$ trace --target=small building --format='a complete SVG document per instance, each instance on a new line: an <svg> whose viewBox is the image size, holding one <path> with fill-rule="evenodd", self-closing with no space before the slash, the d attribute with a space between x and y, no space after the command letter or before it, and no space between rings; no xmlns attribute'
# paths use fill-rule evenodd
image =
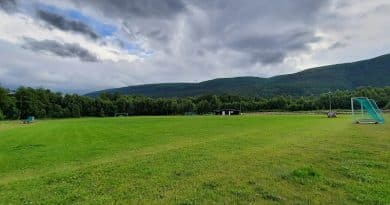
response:
<svg viewBox="0 0 390 205"><path fill-rule="evenodd" d="M241 113L241 111L240 110L232 109L218 109L220 110L215 110L214 113L216 115L240 115Z"/></svg>

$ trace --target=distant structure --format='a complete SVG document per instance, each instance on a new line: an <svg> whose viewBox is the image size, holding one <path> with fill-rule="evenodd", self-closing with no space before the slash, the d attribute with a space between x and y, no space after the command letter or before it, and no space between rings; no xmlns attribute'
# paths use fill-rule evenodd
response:
<svg viewBox="0 0 390 205"><path fill-rule="evenodd" d="M332 102L331 97L331 93L330 91L328 92L329 96L329 112L327 113L327 117L330 118L336 118L337 116L335 111L332 111Z"/></svg>
<svg viewBox="0 0 390 205"><path fill-rule="evenodd" d="M327 117L330 118L336 118L337 117L336 112L330 111L327 113Z"/></svg>
<svg viewBox="0 0 390 205"><path fill-rule="evenodd" d="M236 109L218 109L220 110L215 110L214 113L216 115L240 115L241 113L241 111Z"/></svg>

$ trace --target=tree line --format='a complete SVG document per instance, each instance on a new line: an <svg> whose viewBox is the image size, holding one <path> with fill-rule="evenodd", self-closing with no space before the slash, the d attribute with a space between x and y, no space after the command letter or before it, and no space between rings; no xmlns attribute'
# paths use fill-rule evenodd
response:
<svg viewBox="0 0 390 205"><path fill-rule="evenodd" d="M376 100L379 108L390 109L390 87L377 88L373 87L362 87L355 90L347 91L338 90L331 93L331 99L328 93L324 93L320 95L312 96L293 97L289 96L277 96L266 98L245 97L234 95L207 95L195 97L177 98L153 98L142 96L135 96L104 93L95 98L88 97L75 94L64 94L40 88L36 89L27 87L20 87L14 92L4 88L0 87L0 120L5 119L24 119L28 116L34 116L38 118L74 118L88 116L113 116L117 113L127 113L130 115L179 115L188 113L205 114L210 113L217 109L222 109L226 108L242 110L244 112L275 111L298 111L325 110L329 108L329 99L332 103L332 108L337 109L350 109L350 98L357 96L368 97Z"/></svg>

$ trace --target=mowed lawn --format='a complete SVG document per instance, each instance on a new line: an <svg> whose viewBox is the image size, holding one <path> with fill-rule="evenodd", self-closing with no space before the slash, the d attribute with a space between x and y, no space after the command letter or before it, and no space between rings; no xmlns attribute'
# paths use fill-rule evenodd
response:
<svg viewBox="0 0 390 205"><path fill-rule="evenodd" d="M200 204L383 204L390 204L390 119L387 115L387 123L382 125L353 125L349 116L342 116L336 119L328 119L324 116L316 115L249 115L247 116L200 116L101 118L90 118L59 120L42 120L30 125L23 125L16 122L0 122L0 204Z"/></svg>

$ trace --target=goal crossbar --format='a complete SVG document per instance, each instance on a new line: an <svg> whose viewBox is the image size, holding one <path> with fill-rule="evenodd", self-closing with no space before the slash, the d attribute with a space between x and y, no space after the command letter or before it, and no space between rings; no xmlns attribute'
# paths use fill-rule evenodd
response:
<svg viewBox="0 0 390 205"><path fill-rule="evenodd" d="M128 113L115 113L115 117L124 116L128 116Z"/></svg>

